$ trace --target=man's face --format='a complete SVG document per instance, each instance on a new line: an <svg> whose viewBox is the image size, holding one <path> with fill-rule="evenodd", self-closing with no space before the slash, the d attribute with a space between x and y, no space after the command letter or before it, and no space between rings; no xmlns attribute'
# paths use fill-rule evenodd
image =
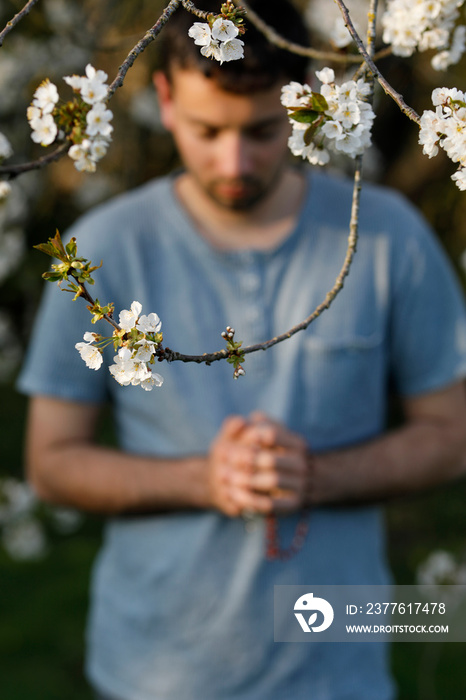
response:
<svg viewBox="0 0 466 700"><path fill-rule="evenodd" d="M170 84L162 73L154 75L154 82L158 92L163 124L172 132L178 149L187 171L197 186L217 204L227 209L248 210L267 196L283 174L288 153L287 142L290 131L286 110L280 104L280 85L252 94L243 95L224 91L213 81L194 70L175 69Z"/></svg>

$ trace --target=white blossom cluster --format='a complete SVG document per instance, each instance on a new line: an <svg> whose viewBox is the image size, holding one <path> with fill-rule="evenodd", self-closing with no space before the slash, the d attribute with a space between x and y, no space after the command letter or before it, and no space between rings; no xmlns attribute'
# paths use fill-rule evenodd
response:
<svg viewBox="0 0 466 700"><path fill-rule="evenodd" d="M454 88L436 88L432 94L432 101L436 111L426 110L421 117L419 138L419 142L423 147L423 153L431 158L437 155L440 147L444 149L452 161L459 164L458 170L451 176L460 190L466 190L466 94Z"/></svg>
<svg viewBox="0 0 466 700"><path fill-rule="evenodd" d="M88 110L85 118L86 124L84 133L79 135L79 142L74 143L69 150L69 155L74 161L75 167L80 171L95 172L97 162L106 154L111 137L113 127L110 123L113 116L112 112L107 109L105 101L107 96L108 88L106 81L108 76L104 71L96 70L92 65L88 63L85 76L72 75L64 77L65 82L72 87L74 92L79 93L84 103L92 107ZM59 98L57 87L46 78L34 93L33 100L27 111L28 120L32 130L31 139L43 146L51 145L59 135L59 125L57 125L57 105Z"/></svg>
<svg viewBox="0 0 466 700"><path fill-rule="evenodd" d="M153 362L158 344L154 339L155 335L160 333L162 324L157 314L142 315L142 306L138 301L133 301L130 310L122 310L119 315L119 326L126 334L130 336L131 340L122 346L114 357L114 364L110 365L109 371L118 383L123 386L138 385L148 391L163 384L163 377L159 374L152 371L150 366ZM102 350L97 344L102 339L96 333L86 332L84 336L84 342L79 342L75 346L88 367L95 370L99 369L103 361Z"/></svg>
<svg viewBox="0 0 466 700"><path fill-rule="evenodd" d="M406 57L412 55L416 49L420 51L435 49L439 51L432 59L431 63L435 70L446 70L449 65L457 64L465 50L466 27L462 25L455 26L456 21L459 17L459 9L465 0L418 0L414 2L410 0L389 0L387 7L382 17L383 35L384 42L392 45L393 54Z"/></svg>
<svg viewBox="0 0 466 700"><path fill-rule="evenodd" d="M9 141L5 135L0 131L0 163L5 159L10 157L13 153L13 150ZM11 186L5 181L0 181L0 206L7 199L11 192Z"/></svg>
<svg viewBox="0 0 466 700"><path fill-rule="evenodd" d="M13 150L9 141L5 135L0 131L0 162L4 159L8 158L13 154Z"/></svg>
<svg viewBox="0 0 466 700"><path fill-rule="evenodd" d="M351 36L339 9L336 3L330 3L325 0L309 0L305 13L305 19L313 37L318 36L325 41L329 41L335 48L340 49L348 47L353 41ZM349 11L354 26L359 35L363 36L367 22L367 18L368 4L366 0L345 0L345 4Z"/></svg>
<svg viewBox="0 0 466 700"><path fill-rule="evenodd" d="M330 155L328 149L345 154L353 158L363 153L371 144L370 132L375 115L370 104L364 101L370 91L370 86L361 79L356 81L350 80L339 86L335 84L334 71L328 67L315 73L322 84L320 94L325 98L326 108L316 116L312 123L297 121L295 116L301 108L312 110L312 89L306 84L302 85L296 82L292 82L282 88L281 102L288 110L293 130L288 142L288 146L293 154L307 160L313 165L325 165L330 161ZM312 132L309 139L309 128Z"/></svg>
<svg viewBox="0 0 466 700"><path fill-rule="evenodd" d="M189 30L188 35L193 38L195 44L202 47L200 51L203 56L213 58L221 63L243 58L244 54L243 48L245 43L237 38L239 31L235 24L229 20L219 17L212 23L212 29L208 23L195 22Z"/></svg>
<svg viewBox="0 0 466 700"><path fill-rule="evenodd" d="M19 561L38 560L46 554L48 550L46 530L39 515L46 515L51 522L55 530L63 534L70 534L78 528L82 521L82 516L76 511L65 508L48 508L44 511L43 507L39 508L38 501L34 493L27 483L11 477L0 478L0 520L1 544L11 558Z"/></svg>

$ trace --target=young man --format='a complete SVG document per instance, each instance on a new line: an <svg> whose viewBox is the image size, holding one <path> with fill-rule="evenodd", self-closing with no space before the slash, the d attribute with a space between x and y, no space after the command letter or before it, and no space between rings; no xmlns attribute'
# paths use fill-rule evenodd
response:
<svg viewBox="0 0 466 700"><path fill-rule="evenodd" d="M73 347L90 325L87 309L51 287L44 302L20 386L33 396L29 420L27 458L30 479L43 499L111 515L94 573L89 631L88 675L102 697L123 700L308 700L388 700L394 696L383 644L278 644L273 642L273 591L276 584L383 584L388 581L379 500L430 486L458 475L465 446L466 412L462 379L466 369L466 322L461 296L443 255L420 217L398 195L368 186L362 194L359 249L343 291L328 311L306 330L271 350L247 356L245 377L234 383L230 365L163 364L164 386L147 394L137 387L120 387L106 371L88 371ZM279 100L281 84L305 78L302 59L284 57L248 31L245 62L221 67L202 59L188 40L181 9L173 22L168 63L154 78L164 124L173 134L185 167L182 172L149 184L98 208L72 227L81 255L105 264L96 275L96 296L120 310L139 300L145 314L155 310L163 320L164 342L175 350L197 354L222 347L220 333L229 323L246 345L270 338L306 317L332 286L345 254L352 184L317 172L297 171L288 165L288 122ZM256 2L256 9L291 39L299 22L286 2ZM94 443L100 406L111 401L121 446L116 451ZM392 381L404 405L405 424L395 431L385 432L388 380ZM241 514L256 513L252 524Z"/></svg>

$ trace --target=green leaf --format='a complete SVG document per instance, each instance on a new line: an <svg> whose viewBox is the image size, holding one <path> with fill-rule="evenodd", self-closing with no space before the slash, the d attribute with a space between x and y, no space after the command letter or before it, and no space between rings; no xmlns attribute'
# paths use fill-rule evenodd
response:
<svg viewBox="0 0 466 700"><path fill-rule="evenodd" d="M309 146L318 130L322 124L324 118L320 117L318 121L317 121L312 125L307 128L303 136L304 143Z"/></svg>
<svg viewBox="0 0 466 700"><path fill-rule="evenodd" d="M323 112L329 109L328 104L326 98L322 94L313 92L311 95L311 103L312 109L319 112Z"/></svg>
<svg viewBox="0 0 466 700"><path fill-rule="evenodd" d="M289 117L295 121L302 123L306 123L311 124L320 117L320 112L315 111L308 108L299 108L289 113Z"/></svg>

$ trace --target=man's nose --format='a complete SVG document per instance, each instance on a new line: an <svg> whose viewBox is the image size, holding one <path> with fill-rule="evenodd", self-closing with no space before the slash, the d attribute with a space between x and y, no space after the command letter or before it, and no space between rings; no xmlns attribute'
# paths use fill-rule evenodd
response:
<svg viewBox="0 0 466 700"><path fill-rule="evenodd" d="M219 150L219 166L222 176L226 178L236 178L251 174L253 167L253 157L251 145L245 137L240 134L233 133L225 135Z"/></svg>

